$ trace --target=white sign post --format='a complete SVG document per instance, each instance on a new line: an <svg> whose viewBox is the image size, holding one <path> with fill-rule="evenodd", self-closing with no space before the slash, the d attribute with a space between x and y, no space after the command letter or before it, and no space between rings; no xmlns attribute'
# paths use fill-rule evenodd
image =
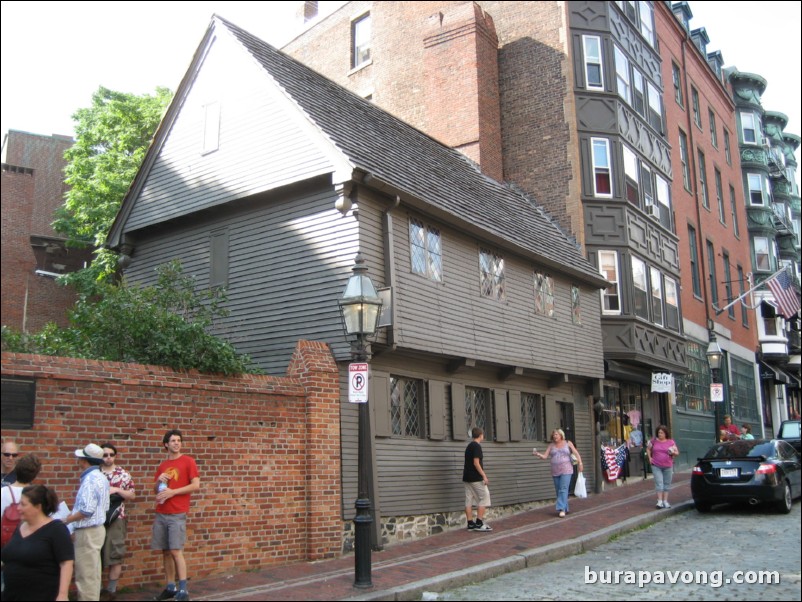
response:
<svg viewBox="0 0 802 602"><path fill-rule="evenodd" d="M349 366L349 403L367 403L368 399L368 363L351 363Z"/></svg>
<svg viewBox="0 0 802 602"><path fill-rule="evenodd" d="M716 403L720 403L724 402L724 385L720 383L712 383L710 386L710 394L711 402Z"/></svg>

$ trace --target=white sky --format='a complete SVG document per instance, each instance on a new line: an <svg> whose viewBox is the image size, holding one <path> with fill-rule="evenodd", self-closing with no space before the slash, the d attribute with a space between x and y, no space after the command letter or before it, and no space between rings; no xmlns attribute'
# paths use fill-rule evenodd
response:
<svg viewBox="0 0 802 602"><path fill-rule="evenodd" d="M40 2L3 0L1 4L0 37L2 64L0 88L0 136L12 129L41 134L73 134L72 113L91 104L91 94L101 85L114 90L139 94L152 93L158 85L175 91L210 20L215 13L280 48L299 28L294 16L300 2L280 1L110 2ZM759 74L769 82L763 100L764 109L784 112L790 119L785 131L802 135L800 100L800 57L801 1L723 2L693 0L689 3L694 14L691 28L705 27L710 38L709 51L721 50L726 66L736 65L739 70ZM343 2L321 2L322 13Z"/></svg>

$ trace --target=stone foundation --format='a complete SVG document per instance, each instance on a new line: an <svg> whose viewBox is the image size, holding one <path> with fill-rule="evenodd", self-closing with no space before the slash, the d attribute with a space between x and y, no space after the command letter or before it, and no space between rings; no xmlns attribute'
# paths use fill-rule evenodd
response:
<svg viewBox="0 0 802 602"><path fill-rule="evenodd" d="M425 515L382 517L381 530L381 537L382 547L406 541L412 541L455 529L463 529L467 527L464 511ZM491 524L493 520L554 504L554 499L488 508L485 517L486 521ZM343 522L343 553L353 552L354 528L352 519Z"/></svg>

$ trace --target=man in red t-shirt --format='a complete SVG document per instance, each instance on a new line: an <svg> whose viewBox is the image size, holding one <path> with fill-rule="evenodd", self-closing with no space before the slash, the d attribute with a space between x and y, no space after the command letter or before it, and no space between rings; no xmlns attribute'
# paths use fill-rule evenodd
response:
<svg viewBox="0 0 802 602"><path fill-rule="evenodd" d="M168 458L160 464L155 474L156 510L152 534L152 549L162 552L167 585L164 591L155 600L189 600L187 585L187 568L183 553L186 536L186 515L189 510L191 494L200 489L200 477L195 461L192 457L181 453L182 435L179 430L171 430L166 433L163 439L163 444L168 453ZM176 587L176 576L179 582Z"/></svg>

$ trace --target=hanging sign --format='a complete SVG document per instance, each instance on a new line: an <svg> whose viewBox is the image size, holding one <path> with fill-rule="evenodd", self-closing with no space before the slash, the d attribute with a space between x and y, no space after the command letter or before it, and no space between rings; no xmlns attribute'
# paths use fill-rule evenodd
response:
<svg viewBox="0 0 802 602"><path fill-rule="evenodd" d="M349 403L366 403L368 400L368 363L351 363L349 366Z"/></svg>
<svg viewBox="0 0 802 602"><path fill-rule="evenodd" d="M711 402L720 403L724 401L724 385L720 383L712 383L710 386L710 394Z"/></svg>
<svg viewBox="0 0 802 602"><path fill-rule="evenodd" d="M673 375L670 373L655 373L652 373L651 392L668 393L672 392L673 386Z"/></svg>

